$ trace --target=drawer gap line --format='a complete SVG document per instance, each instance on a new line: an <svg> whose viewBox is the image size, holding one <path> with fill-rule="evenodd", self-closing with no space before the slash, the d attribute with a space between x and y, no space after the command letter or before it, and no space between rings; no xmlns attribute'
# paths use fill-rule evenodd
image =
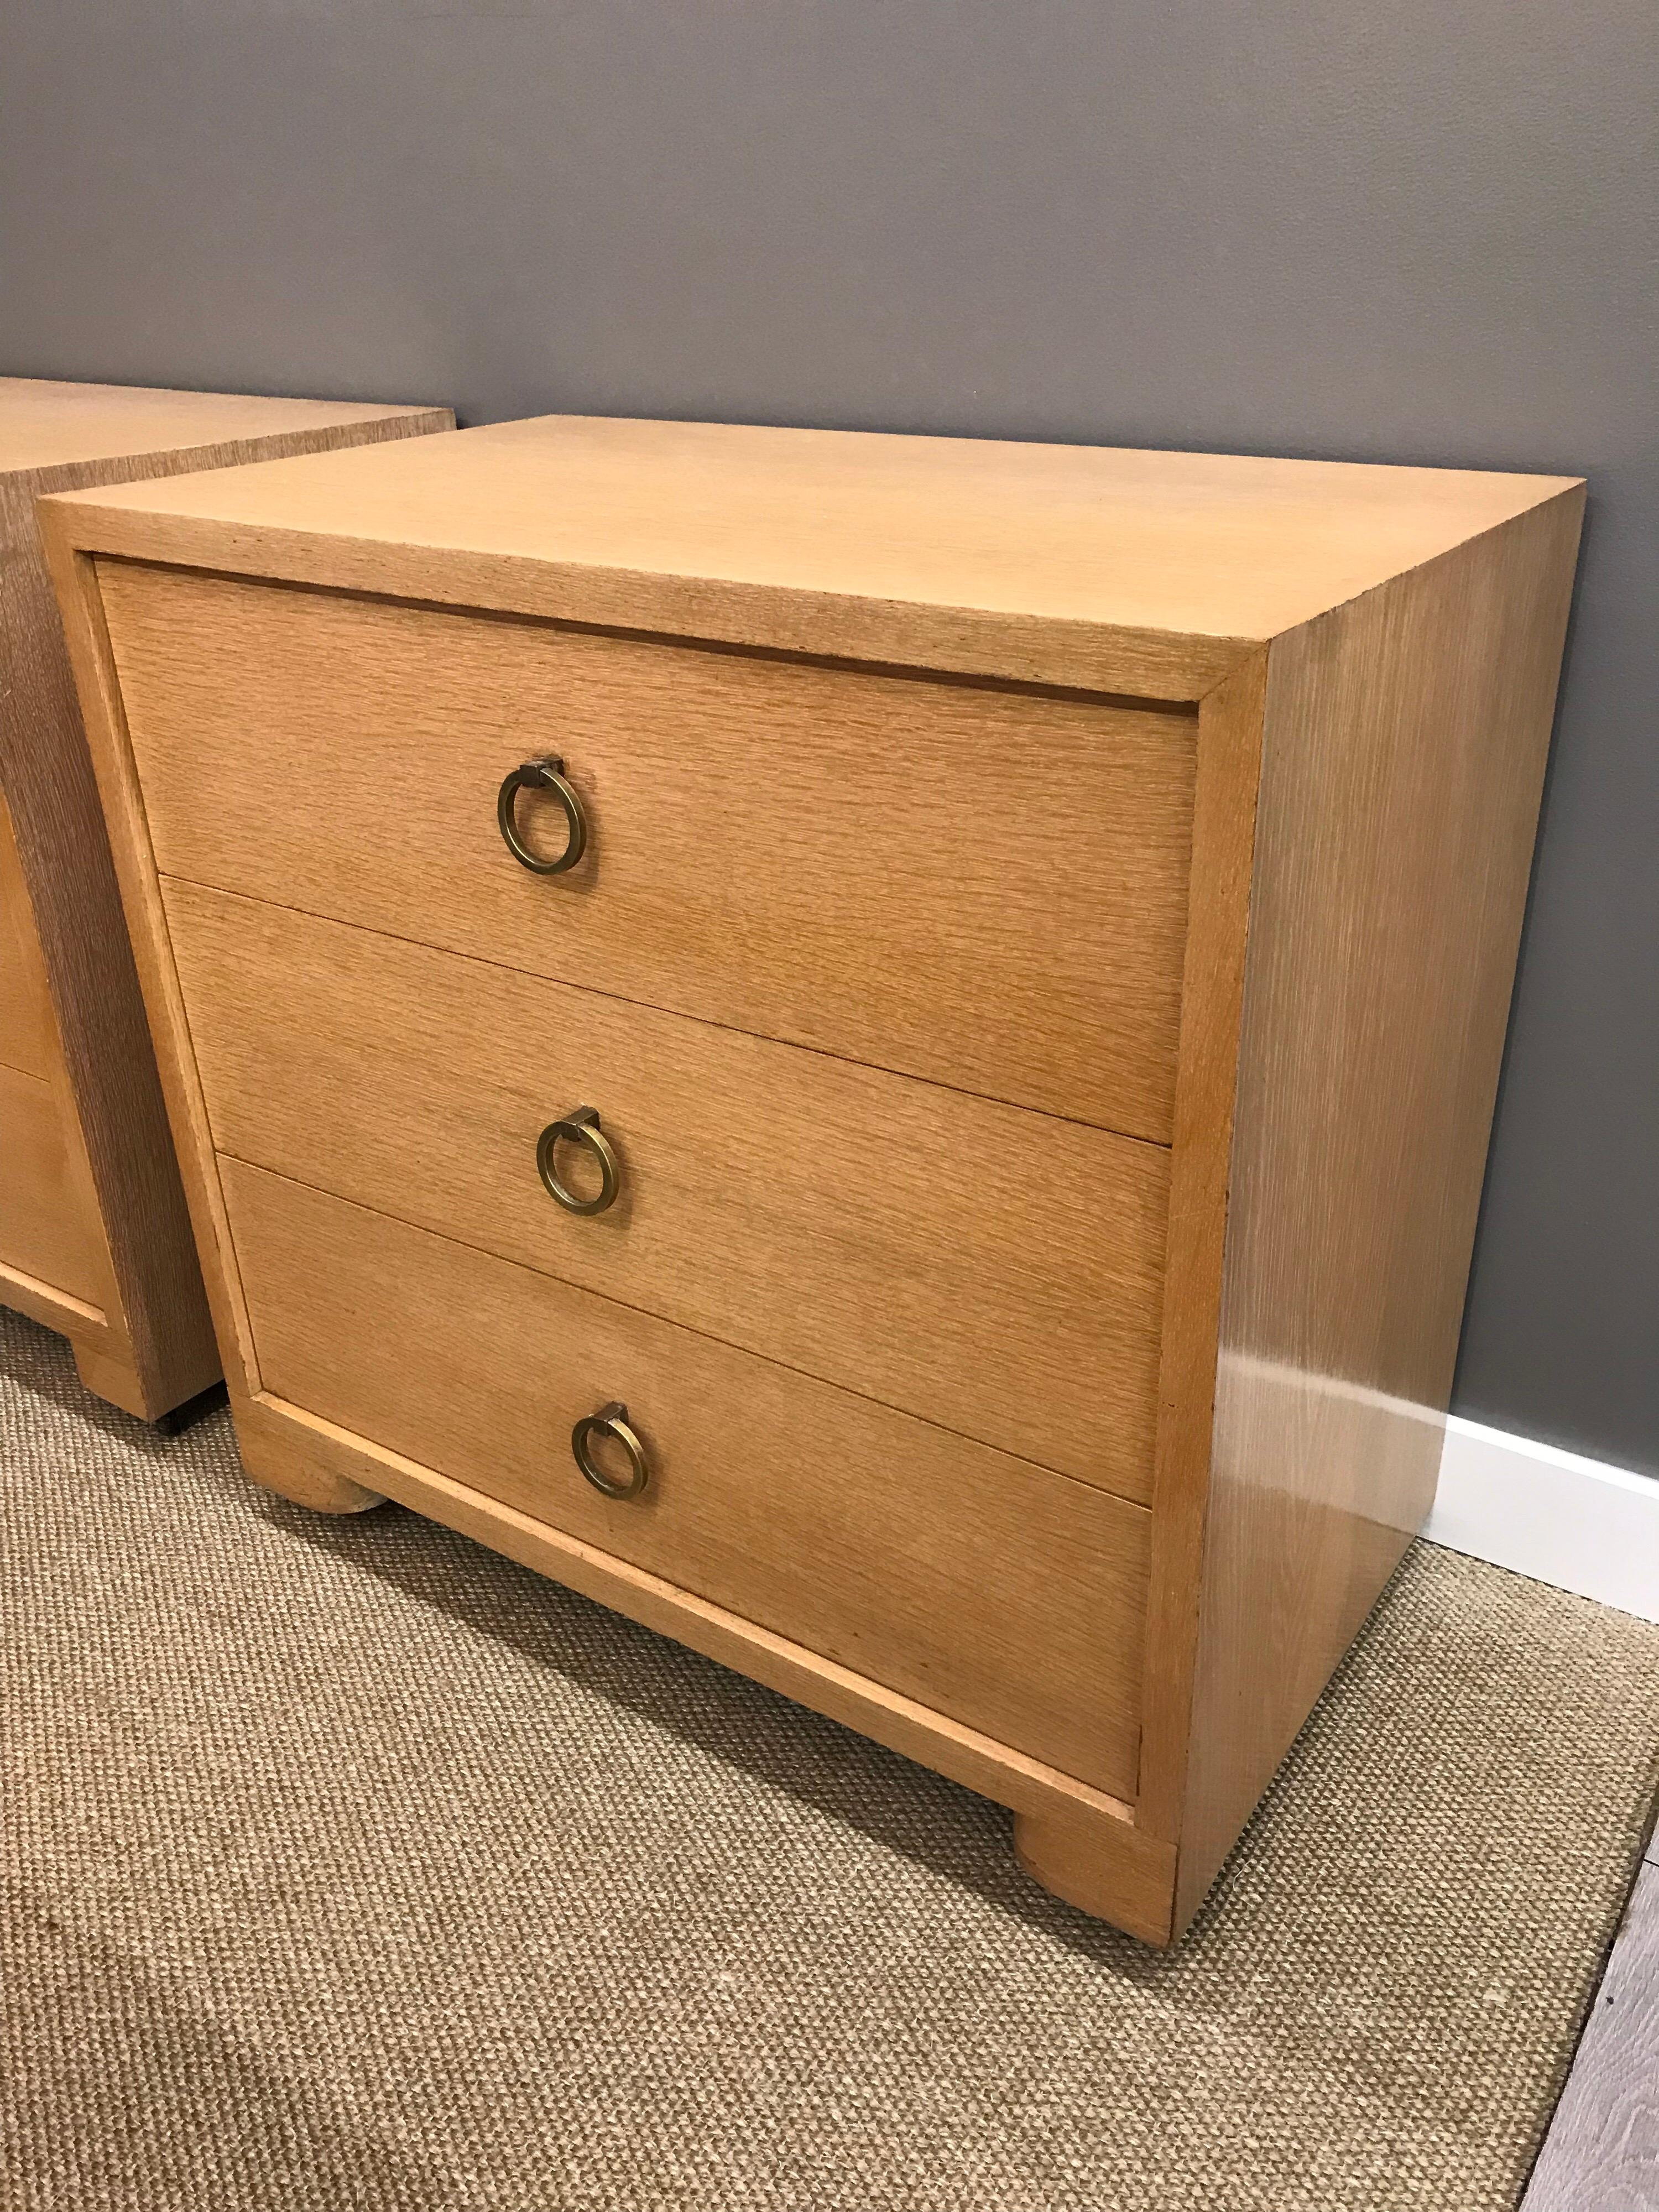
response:
<svg viewBox="0 0 1659 2212"><path fill-rule="evenodd" d="M1172 1150L1172 1139L1159 1139L995 1093L975 1090L878 1060L862 1060L823 1047L715 1019L660 1001L633 998L457 949L284 901L258 898L229 886L173 872L157 871L162 886L174 883L246 904L290 913L337 927L540 982L547 982L619 1006L634 1006L692 1023L719 1033L748 1037L758 1042L891 1076L896 1079L984 1102L1043 1120L1096 1130L1115 1139L1167 1154Z"/></svg>
<svg viewBox="0 0 1659 2212"><path fill-rule="evenodd" d="M342 1194L229 1150L221 1150L219 1157L297 1188L307 1190L370 1217L395 1221L423 1235L567 1286L582 1296L676 1330L882 1409L982 1449L990 1450L1093 1494L1108 1496L1126 1507L1150 1516L1149 1504L1031 1458L1005 1445L994 1443L902 1406L680 1320L599 1291L574 1279L496 1251L493 1247L396 1215L385 1214Z"/></svg>
<svg viewBox="0 0 1659 2212"><path fill-rule="evenodd" d="M860 655L825 653L667 629L644 629L489 605L468 597L445 600L283 575L268 568L227 569L100 549L97 561L270 589L289 594L352 601L440 615L456 615L490 623L617 640L634 644L836 672L866 673L899 681L1090 704L1123 711L1158 714L1195 725L1204 692L1186 697L1116 691L1079 683L1070 684L915 662L888 661ZM1203 643L1233 649L1241 660L1260 647L1258 640L1205 636ZM968 610L924 603L929 614L973 613ZM672 584L680 580L671 573L655 572L649 580ZM832 594L855 605L869 603L860 595Z"/></svg>

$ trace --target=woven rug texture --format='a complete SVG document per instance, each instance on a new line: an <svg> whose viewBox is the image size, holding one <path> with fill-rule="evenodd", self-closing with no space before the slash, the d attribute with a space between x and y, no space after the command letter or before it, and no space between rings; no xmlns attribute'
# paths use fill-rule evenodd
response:
<svg viewBox="0 0 1659 2212"><path fill-rule="evenodd" d="M1485 2212L1517 2203L1638 1854L1659 1734L1659 1630L1441 1551L1416 1547L1303 1736L1188 1940L1160 1956L1047 1898L1016 1869L1001 1810L438 1527L391 1507L346 1522L308 1516L246 1483L223 1413L171 1442L84 1395L58 1339L0 1313L0 2202L11 2212Z"/></svg>

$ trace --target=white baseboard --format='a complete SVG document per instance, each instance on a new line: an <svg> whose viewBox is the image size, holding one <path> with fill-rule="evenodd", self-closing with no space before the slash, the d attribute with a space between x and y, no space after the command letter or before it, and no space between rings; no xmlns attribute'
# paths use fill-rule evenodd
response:
<svg viewBox="0 0 1659 2212"><path fill-rule="evenodd" d="M1651 1621L1659 1622L1659 1480L1453 1416L1448 1420L1437 1503L1424 1534L1426 1540Z"/></svg>

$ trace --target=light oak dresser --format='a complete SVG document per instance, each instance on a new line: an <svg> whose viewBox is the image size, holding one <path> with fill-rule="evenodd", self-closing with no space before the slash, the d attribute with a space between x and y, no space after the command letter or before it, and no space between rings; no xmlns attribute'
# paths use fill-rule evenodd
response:
<svg viewBox="0 0 1659 2212"><path fill-rule="evenodd" d="M94 1391L142 1418L162 1418L218 1378L220 1366L58 621L34 521L37 494L310 452L451 426L447 412L0 379L0 1301L70 1336L82 1378Z"/></svg>
<svg viewBox="0 0 1659 2212"><path fill-rule="evenodd" d="M251 1474L324 1510L398 1498L939 1769L1014 1809L1017 1849L1040 1882L1156 1943L1179 1933L1431 1501L1579 532L1582 486L1565 479L561 417L49 503L48 536Z"/></svg>

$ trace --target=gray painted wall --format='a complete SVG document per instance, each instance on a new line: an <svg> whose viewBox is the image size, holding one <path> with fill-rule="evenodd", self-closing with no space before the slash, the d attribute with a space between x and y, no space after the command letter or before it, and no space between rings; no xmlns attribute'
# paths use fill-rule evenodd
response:
<svg viewBox="0 0 1659 2212"><path fill-rule="evenodd" d="M1457 1393L1463 1413L1659 1472L1659 46L1650 0L1406 0L1369 10L1328 0L12 0L0 33L0 361L14 373L454 403L467 421L560 409L1120 442L1588 473L1592 513Z"/></svg>

